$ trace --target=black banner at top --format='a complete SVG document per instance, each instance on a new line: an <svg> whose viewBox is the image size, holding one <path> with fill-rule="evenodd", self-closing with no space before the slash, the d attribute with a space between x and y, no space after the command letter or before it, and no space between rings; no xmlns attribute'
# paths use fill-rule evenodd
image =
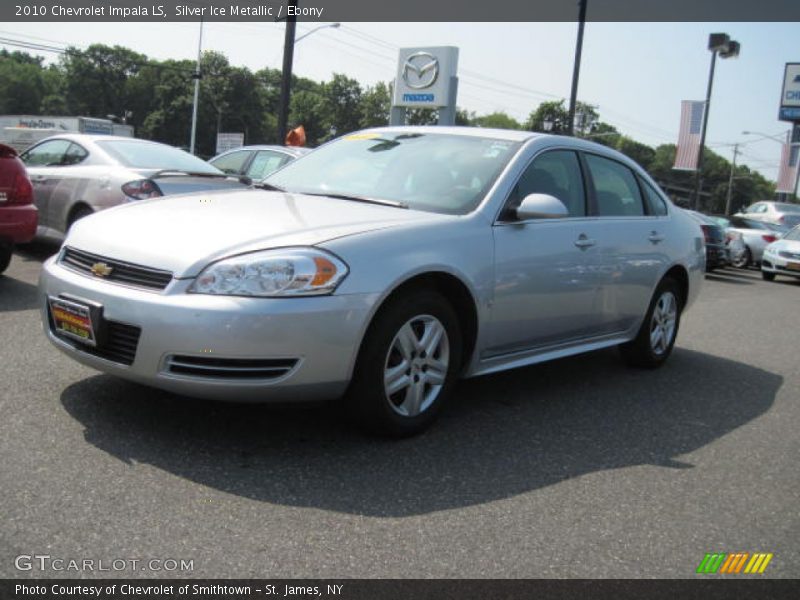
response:
<svg viewBox="0 0 800 600"><path fill-rule="evenodd" d="M306 22L538 22L575 21L578 17L578 0L402 0L388 1L364 0L299 0L295 3L282 0L3 0L0 4L0 22L59 22L114 21L121 22L211 21L277 21L292 15ZM772 21L800 21L800 2L784 0L586 0L587 4L587 20L601 22Z"/></svg>

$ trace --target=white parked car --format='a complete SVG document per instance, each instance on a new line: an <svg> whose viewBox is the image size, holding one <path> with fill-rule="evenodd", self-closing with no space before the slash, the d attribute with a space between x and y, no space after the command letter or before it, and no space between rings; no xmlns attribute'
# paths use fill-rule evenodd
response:
<svg viewBox="0 0 800 600"><path fill-rule="evenodd" d="M762 277L768 281L774 280L777 275L782 275L800 278L800 225L795 227L780 240L769 245L765 250L761 265Z"/></svg>

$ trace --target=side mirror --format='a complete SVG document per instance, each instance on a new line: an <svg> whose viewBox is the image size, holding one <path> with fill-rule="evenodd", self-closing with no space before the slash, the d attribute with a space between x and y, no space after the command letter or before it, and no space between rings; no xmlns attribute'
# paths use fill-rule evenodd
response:
<svg viewBox="0 0 800 600"><path fill-rule="evenodd" d="M243 175L242 175L238 177L239 182L243 184L244 185L249 186L253 184L253 180L249 176Z"/></svg>
<svg viewBox="0 0 800 600"><path fill-rule="evenodd" d="M516 215L519 220L537 219L560 218L568 217L569 213L568 209L560 200L553 196L546 194L534 193L525 197L519 206L516 210Z"/></svg>

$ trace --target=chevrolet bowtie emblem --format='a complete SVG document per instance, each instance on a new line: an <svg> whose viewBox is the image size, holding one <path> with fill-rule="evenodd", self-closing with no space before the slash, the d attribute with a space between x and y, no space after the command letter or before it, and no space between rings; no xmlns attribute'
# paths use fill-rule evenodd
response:
<svg viewBox="0 0 800 600"><path fill-rule="evenodd" d="M98 262L93 264L90 270L92 274L98 277L106 277L110 275L113 270L113 268L102 262Z"/></svg>

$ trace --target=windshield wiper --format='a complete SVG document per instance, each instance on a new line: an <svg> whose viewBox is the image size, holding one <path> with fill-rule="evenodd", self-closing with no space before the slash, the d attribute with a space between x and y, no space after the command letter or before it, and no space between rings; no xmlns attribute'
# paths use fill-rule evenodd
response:
<svg viewBox="0 0 800 600"><path fill-rule="evenodd" d="M408 209L409 205L401 201L390 200L386 199L379 199L367 197L343 194L331 193L313 193L303 192L304 195L324 197L367 203L389 206L399 208Z"/></svg>
<svg viewBox="0 0 800 600"><path fill-rule="evenodd" d="M282 188L266 182L264 181L260 181L255 183L254 181L253 186L258 188L270 191L277 191L282 192L287 191Z"/></svg>

